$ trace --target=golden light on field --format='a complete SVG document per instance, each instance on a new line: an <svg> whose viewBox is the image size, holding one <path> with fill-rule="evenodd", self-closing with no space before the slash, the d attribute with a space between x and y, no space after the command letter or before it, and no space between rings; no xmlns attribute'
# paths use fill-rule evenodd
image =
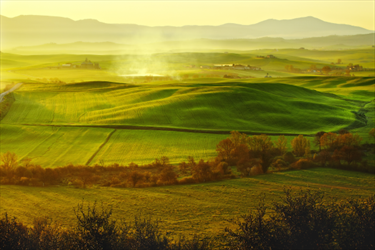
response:
<svg viewBox="0 0 375 250"><path fill-rule="evenodd" d="M60 16L70 18L74 20L87 19L95 19L107 23L129 23L152 26L163 26L168 25L172 26L195 25L220 25L225 23L252 24L268 19L290 19L308 16L313 16L328 22L348 24L374 30L374 1L325 1L321 0L311 1L283 1L279 0L273 1L71 1L1 1L1 15L12 17L23 15L39 15Z"/></svg>

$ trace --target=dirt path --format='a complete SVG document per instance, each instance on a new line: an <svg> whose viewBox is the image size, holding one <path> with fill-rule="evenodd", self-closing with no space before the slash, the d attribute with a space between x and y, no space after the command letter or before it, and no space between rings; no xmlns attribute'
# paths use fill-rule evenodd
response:
<svg viewBox="0 0 375 250"><path fill-rule="evenodd" d="M4 101L3 100L3 97L8 94L14 91L20 87L23 83L17 83L14 87L9 90L4 92L0 94L0 102Z"/></svg>
<svg viewBox="0 0 375 250"><path fill-rule="evenodd" d="M116 129L114 129L108 136L104 142L100 145L98 149L91 157L86 163L86 166L88 166L95 157L101 150L104 146L109 140L111 137L116 131Z"/></svg>

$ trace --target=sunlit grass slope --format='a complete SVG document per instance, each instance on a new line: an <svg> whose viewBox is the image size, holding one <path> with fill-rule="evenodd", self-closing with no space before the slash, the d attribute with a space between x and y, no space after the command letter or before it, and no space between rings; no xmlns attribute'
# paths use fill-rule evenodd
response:
<svg viewBox="0 0 375 250"><path fill-rule="evenodd" d="M85 164L100 147L112 130L108 129L94 128L65 128L22 126L11 126L0 124L0 137L1 141L0 152L4 153L8 151L16 153L20 161L26 158L31 158L33 163L38 164L44 167L53 167L65 165L70 163L77 164Z"/></svg>
<svg viewBox="0 0 375 250"><path fill-rule="evenodd" d="M225 220L246 213L258 206L260 193L266 194L266 205L280 199L284 185L296 188L304 188L308 187L313 190L320 189L325 192L328 200L329 196L341 199L351 197L366 197L375 193L375 179L373 175L356 172L321 168L308 170L283 172L273 174L261 175L256 177L228 180L220 182L206 183L192 185L170 186L147 188L104 188L96 187L84 189L78 189L71 187L28 187L4 185L0 186L0 213L7 211L9 216L17 216L21 221L31 224L34 217L49 216L66 226L75 223L73 208L84 199L86 203L96 201L113 206L113 216L118 219L132 220L137 215L151 216L162 220L161 227L165 230L171 231L175 234L200 234L207 235L223 231L228 224Z"/></svg>
<svg viewBox="0 0 375 250"><path fill-rule="evenodd" d="M30 158L34 164L39 164L43 167L54 167L66 165L70 163L75 164L98 164L104 162L105 165L116 163L121 164L128 164L132 162L139 164L147 164L162 156L166 156L170 159L171 163L176 164L186 160L188 156L192 156L197 159L208 159L216 156L216 144L230 135L224 134L220 135L212 134L178 132L168 131L134 130L119 130L100 128L58 127L38 126L26 126L10 125L0 124L0 136L1 142L0 149L0 153L4 153L8 151L13 152L18 156L19 160ZM103 146L99 151L102 144Z"/></svg>
<svg viewBox="0 0 375 250"><path fill-rule="evenodd" d="M26 84L15 93L16 101L12 106L7 116L2 120L2 124L14 124L97 125L125 125L217 130L237 130L255 132L296 133L314 133L321 130L332 131L348 126L355 121L355 115L351 112L360 109L357 103L347 101L332 95L300 87L277 83L255 83L223 81L216 83L202 83L196 82L186 83L131 85L118 83L96 82L63 85L43 84Z"/></svg>

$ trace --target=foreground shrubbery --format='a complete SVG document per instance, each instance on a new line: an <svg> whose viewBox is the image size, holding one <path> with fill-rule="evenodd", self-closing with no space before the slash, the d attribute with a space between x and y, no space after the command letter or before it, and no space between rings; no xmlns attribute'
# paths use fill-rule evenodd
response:
<svg viewBox="0 0 375 250"><path fill-rule="evenodd" d="M229 236L227 241L231 249L302 249L373 249L375 245L374 237L375 233L375 203L374 196L366 199L350 199L340 202L323 202L323 193L307 191L301 191L295 194L289 190L284 190L285 196L282 203L274 203L272 207L267 207L263 199L256 210L232 222L237 225L237 230L225 229Z"/></svg>
<svg viewBox="0 0 375 250"><path fill-rule="evenodd" d="M309 190L296 192L284 189L285 196L282 202L275 203L270 207L266 206L263 198L256 210L231 221L237 227L233 229L226 228L221 235L212 235L211 239L188 238L181 237L176 241L159 229L158 222L151 219L137 218L131 223L117 221L111 218L112 212L111 208L99 206L95 203L90 205L79 204L74 210L76 217L76 226L66 229L52 222L47 218L39 218L35 219L32 227L27 227L14 218L10 219L6 214L0 219L0 249L126 249L142 250L151 249L185 249L189 250L210 249L340 249L374 249L375 221L375 201L374 196L364 199L349 199L339 202L326 202L321 192L313 192Z"/></svg>

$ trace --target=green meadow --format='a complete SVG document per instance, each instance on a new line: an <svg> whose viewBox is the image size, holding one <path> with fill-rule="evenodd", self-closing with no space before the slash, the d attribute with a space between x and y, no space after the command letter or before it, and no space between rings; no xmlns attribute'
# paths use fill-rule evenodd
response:
<svg viewBox="0 0 375 250"><path fill-rule="evenodd" d="M373 175L341 170L318 168L316 169L282 172L247 178L235 179L217 182L188 185L145 188L124 188L94 187L83 189L79 189L69 186L41 187L28 187L5 185L0 185L0 213L7 211L9 216L15 216L21 221L27 224L31 224L34 217L49 216L64 226L72 226L75 221L73 209L78 203L99 201L108 206L112 206L114 218L130 221L136 216L142 215L146 217L150 216L155 219L161 219L161 229L170 232L174 235L182 234L187 235L198 234L202 236L212 235L223 232L224 228L230 225L226 220L242 215L253 209L258 205L261 193L266 195L266 204L270 205L274 201L278 201L283 196L282 191L284 186L288 186L294 189L307 188L326 192L326 200L349 198L367 197L375 193L375 179Z"/></svg>
<svg viewBox="0 0 375 250"><path fill-rule="evenodd" d="M31 158L34 163L47 167L54 167L69 164L95 164L101 162L108 164L148 163L164 155L170 158L173 164L186 160L187 156L208 159L216 155L215 147L218 142L228 136L230 131L236 130L250 134L255 133L284 134L288 136L289 143L296 134L311 136L320 131L337 131L344 128L358 133L368 142L368 132L374 125L374 106L372 101L375 94L374 77L369 77L374 71L356 72L357 77L338 77L307 73L294 73L284 70L287 64L306 71L312 64L320 68L341 59L342 63L334 67L345 67L348 63L359 64L369 68L374 61L372 49L338 50L314 50L280 49L241 51L230 53L209 52L189 53L159 53L151 55L71 55L67 54L45 55L21 55L1 53L1 89L10 83L24 82L23 86L14 92L15 100L7 114L0 122L1 142L0 152L14 151L20 159ZM210 66L222 63L246 64L261 67L261 71L201 69L201 65ZM56 69L59 64L70 63L79 64L87 58L100 64L101 70L75 69ZM164 75L171 78L131 78L122 76L139 71ZM224 79L225 74L253 78L237 79ZM359 111L367 113L367 123L354 113ZM275 55L273 59L257 58L269 54ZM273 78L263 78L268 72Z"/></svg>
<svg viewBox="0 0 375 250"><path fill-rule="evenodd" d="M358 111L361 103L346 100L333 95L287 84L262 82L256 83L223 81L215 83L176 83L160 85L131 85L119 83L97 82L58 85L48 84L27 84L15 93L16 102L12 106L7 116L2 120L2 124L25 125L124 125L213 130L222 130L226 131L237 130L250 132L273 133L285 133L294 134L298 133L313 134L321 130L338 130L356 122L356 118L352 111Z"/></svg>

